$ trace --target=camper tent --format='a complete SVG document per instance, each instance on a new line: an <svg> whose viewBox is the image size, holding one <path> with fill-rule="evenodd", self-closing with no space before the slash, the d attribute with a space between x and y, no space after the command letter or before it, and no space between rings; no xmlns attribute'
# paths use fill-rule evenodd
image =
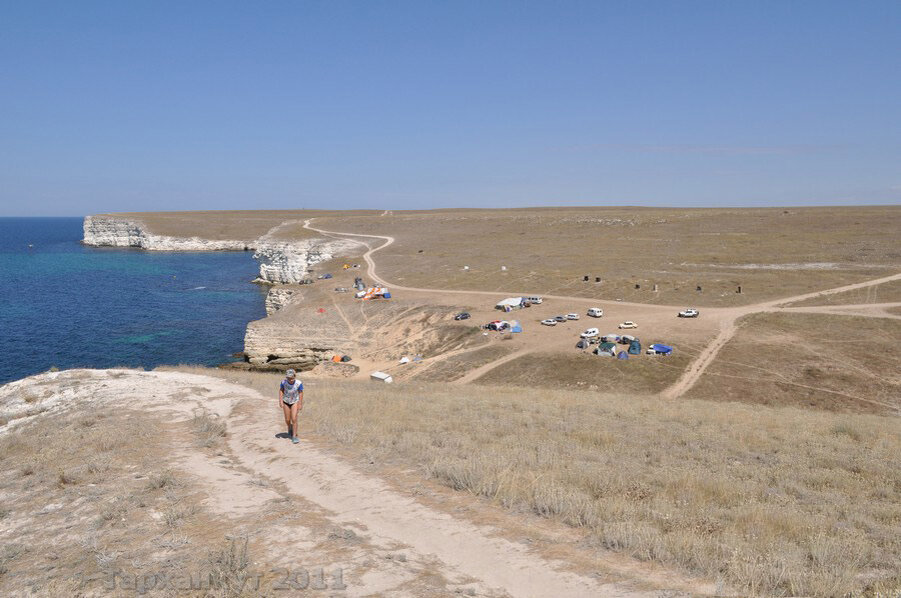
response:
<svg viewBox="0 0 901 598"><path fill-rule="evenodd" d="M652 344L649 349L651 351L656 354L667 355L671 354L674 348L661 344Z"/></svg>
<svg viewBox="0 0 901 598"><path fill-rule="evenodd" d="M519 321L515 320L512 323L511 332L514 333L522 333L522 327Z"/></svg>
<svg viewBox="0 0 901 598"><path fill-rule="evenodd" d="M611 342L602 342L598 347L595 352L599 356L610 356L612 357L616 355L616 347L615 343Z"/></svg>
<svg viewBox="0 0 901 598"><path fill-rule="evenodd" d="M635 339L630 342L628 353L632 355L640 355L641 351L641 345L639 339Z"/></svg>
<svg viewBox="0 0 901 598"><path fill-rule="evenodd" d="M524 305L524 301L523 297L511 297L503 300L496 304L495 308L503 311L507 311L515 309L521 309Z"/></svg>
<svg viewBox="0 0 901 598"><path fill-rule="evenodd" d="M628 354L624 351L620 351L617 356L617 359L624 360L630 359L629 358Z"/></svg>

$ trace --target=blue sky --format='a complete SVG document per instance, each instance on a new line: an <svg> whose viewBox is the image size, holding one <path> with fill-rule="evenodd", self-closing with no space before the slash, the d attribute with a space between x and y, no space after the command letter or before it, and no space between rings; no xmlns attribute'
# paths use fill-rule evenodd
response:
<svg viewBox="0 0 901 598"><path fill-rule="evenodd" d="M0 215L78 215L103 211L239 208L359 208L392 209L475 206L594 205L728 206L901 203L901 2L406 2L179 2L118 0L107 2L4 2L0 13Z"/></svg>

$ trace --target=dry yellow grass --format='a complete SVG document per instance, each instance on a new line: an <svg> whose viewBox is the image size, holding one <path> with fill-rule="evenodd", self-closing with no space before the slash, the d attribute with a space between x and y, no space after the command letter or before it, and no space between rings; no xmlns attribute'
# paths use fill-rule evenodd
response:
<svg viewBox="0 0 901 598"><path fill-rule="evenodd" d="M626 392L647 393L658 392L675 382L692 357L683 351L676 351L669 357L640 355L631 357L627 360L597 356L593 354L574 351L570 353L531 353L501 365L476 380L475 384L495 384L502 380L504 384L553 389L589 389L620 393ZM620 345L618 351L627 350L628 346Z"/></svg>
<svg viewBox="0 0 901 598"><path fill-rule="evenodd" d="M345 214L316 219L315 226L330 230L394 236L397 242L377 254L380 276L405 286L481 290L505 290L667 304L707 306L747 304L839 286L897 272L901 264L900 242L901 206L862 207L734 209L590 208L555 208L496 210L444 210L394 213L389 216L357 216ZM602 284L580 282L585 275L602 277ZM743 295L736 294L736 285L743 285Z"/></svg>
<svg viewBox="0 0 901 598"><path fill-rule="evenodd" d="M390 387L361 383L315 381L308 384L301 426L338 441L370 462L416 467L426 476L517 510L525 510L587 529L600 545L727 582L754 596L791 595L836 596L901 590L901 500L901 426L896 418L699 401L667 401L650 397L495 387L488 395L484 388L399 384ZM246 372L215 372L271 396L279 377Z"/></svg>
<svg viewBox="0 0 901 598"><path fill-rule="evenodd" d="M901 335L901 320L824 314L788 313L761 313L745 318L738 333L725 347L688 395L693 398L755 402L771 405L788 405L855 412L896 413L901 409L901 376L898 369L897 342Z"/></svg>
<svg viewBox="0 0 901 598"><path fill-rule="evenodd" d="M234 563L221 558L228 534L245 532L238 521L224 522L201 506L203 493L191 476L177 470L173 462L173 449L188 444L191 434L188 427L161 421L159 414L117 409L77 408L63 415L39 416L0 436L0 520L0 594L55 598L59 596L133 595L153 588L155 574L177 576L190 572L199 585L203 573L226 581L196 596L234 597L263 595L225 583L235 577ZM119 594L110 588L112 584L121 589ZM208 430L197 429L206 439Z"/></svg>

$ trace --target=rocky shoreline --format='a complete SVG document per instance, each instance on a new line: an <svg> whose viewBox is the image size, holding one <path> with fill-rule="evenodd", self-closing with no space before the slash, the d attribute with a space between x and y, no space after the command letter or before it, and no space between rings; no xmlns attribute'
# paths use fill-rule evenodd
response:
<svg viewBox="0 0 901 598"><path fill-rule="evenodd" d="M98 247L131 247L151 251L254 251L253 257L259 262L259 277L252 282L270 285L265 301L267 318L254 322L249 322L245 331L244 350L245 367L264 369L291 367L303 370L311 369L330 356L338 347L304 347L293 341L290 347L273 347L269 335L256 333L260 323L286 306L303 301L303 295L298 289L288 288L282 285L298 284L310 276L312 266L350 252L360 244L348 239L313 238L295 241L273 240L270 233L253 240L210 240L197 237L185 238L158 235L151 232L139 221L123 218L88 216L83 221L83 244ZM237 364L224 364L233 367Z"/></svg>

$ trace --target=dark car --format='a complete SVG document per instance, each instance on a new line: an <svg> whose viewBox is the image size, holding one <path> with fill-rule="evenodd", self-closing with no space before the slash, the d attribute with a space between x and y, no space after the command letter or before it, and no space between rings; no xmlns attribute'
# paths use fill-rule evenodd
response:
<svg viewBox="0 0 901 598"><path fill-rule="evenodd" d="M562 315L558 315L553 318L556 322L566 322L567 320L568 319L564 316Z"/></svg>
<svg viewBox="0 0 901 598"><path fill-rule="evenodd" d="M454 320L465 320L470 318L471 314L467 312L463 312L459 313L454 316Z"/></svg>

